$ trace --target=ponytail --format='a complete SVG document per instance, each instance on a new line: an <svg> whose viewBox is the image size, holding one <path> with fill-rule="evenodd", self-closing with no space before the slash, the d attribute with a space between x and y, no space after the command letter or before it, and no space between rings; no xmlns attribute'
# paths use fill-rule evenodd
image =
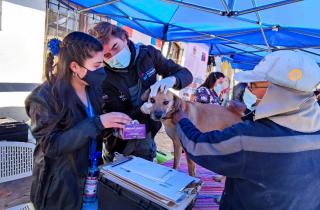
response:
<svg viewBox="0 0 320 210"><path fill-rule="evenodd" d="M54 68L54 56L58 56L60 50L60 46L61 42L59 39L55 38L48 40L47 46L49 51L49 52L47 55L45 69L45 73L46 79L50 84L52 79Z"/></svg>

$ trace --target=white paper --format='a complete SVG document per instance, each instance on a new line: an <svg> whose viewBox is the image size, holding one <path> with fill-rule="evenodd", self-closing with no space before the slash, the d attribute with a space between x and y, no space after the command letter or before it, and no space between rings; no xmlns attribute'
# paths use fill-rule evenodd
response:
<svg viewBox="0 0 320 210"><path fill-rule="evenodd" d="M103 167L103 170L111 172L145 189L155 192L160 195L176 202L178 202L186 196L185 192L183 191L187 185L194 181L198 182L199 179L189 176L185 174L164 166L150 162L140 158L135 157L131 160L123 163L112 167L111 165Z"/></svg>

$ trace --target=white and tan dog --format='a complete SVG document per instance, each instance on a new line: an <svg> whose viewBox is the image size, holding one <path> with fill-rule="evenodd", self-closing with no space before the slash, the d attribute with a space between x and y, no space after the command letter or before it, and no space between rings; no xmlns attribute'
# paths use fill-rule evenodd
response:
<svg viewBox="0 0 320 210"><path fill-rule="evenodd" d="M184 111L192 122L200 131L205 132L215 130L223 130L223 129L241 121L240 115L236 113L230 111L224 107L217 105L208 104L204 104L193 102L184 101L175 95L170 91L165 94L159 91L155 97L149 97L149 92L151 91L146 91L141 98L146 99L153 105L150 109L150 114L152 119L156 121L161 121L165 128L167 135L172 139L174 147L174 163L173 168L179 168L180 159L182 152L182 147L176 131L176 126L172 120L172 116L175 111L180 110ZM194 176L196 175L195 164L193 161L186 156L188 167L189 175Z"/></svg>

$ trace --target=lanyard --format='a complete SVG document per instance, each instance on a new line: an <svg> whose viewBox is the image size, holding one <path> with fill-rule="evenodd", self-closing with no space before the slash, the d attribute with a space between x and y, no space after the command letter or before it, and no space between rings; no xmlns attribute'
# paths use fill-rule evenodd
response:
<svg viewBox="0 0 320 210"><path fill-rule="evenodd" d="M96 139L90 139L89 150L89 158L91 162L92 163L96 155ZM95 116L95 114L93 108L93 107L88 96L88 93L86 93L87 100L87 104L88 104L86 108L86 111L88 118L91 118Z"/></svg>

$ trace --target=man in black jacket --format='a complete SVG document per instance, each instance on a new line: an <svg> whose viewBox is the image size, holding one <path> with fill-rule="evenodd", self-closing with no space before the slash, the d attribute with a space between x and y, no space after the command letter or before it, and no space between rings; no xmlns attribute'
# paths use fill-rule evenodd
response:
<svg viewBox="0 0 320 210"><path fill-rule="evenodd" d="M106 133L106 144L104 145L107 150L107 156L105 152L105 158L112 159L114 152L119 152L128 155L135 155L152 161L156 154L156 146L154 141L154 137L161 127L161 123L151 120L149 114L149 109L151 105L148 102L142 101L141 96L147 89L151 89L151 95L156 95L159 90L166 92L169 88L180 89L185 87L191 83L193 78L189 70L163 57L162 52L151 46L137 45L128 39L128 35L126 31L121 28L106 22L101 22L88 32L94 36L103 44L104 50L104 55L105 69L107 73L107 77L102 86L103 92L104 107L103 108L104 112L120 111L126 113L133 119L137 120L141 123L146 124L147 132L146 138L126 141L119 139L112 134L112 130ZM163 79L157 81L157 74L161 75Z"/></svg>

